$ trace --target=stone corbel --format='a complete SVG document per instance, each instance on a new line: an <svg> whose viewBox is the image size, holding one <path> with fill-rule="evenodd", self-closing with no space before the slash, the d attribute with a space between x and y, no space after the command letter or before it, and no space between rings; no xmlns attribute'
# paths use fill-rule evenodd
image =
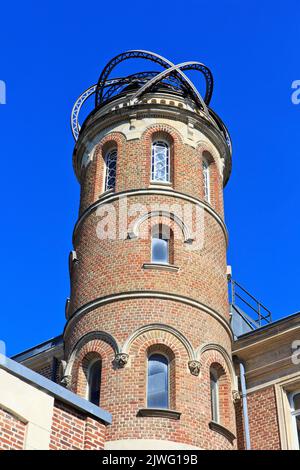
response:
<svg viewBox="0 0 300 470"><path fill-rule="evenodd" d="M127 238L128 240L132 240L137 238L136 234L132 231L127 233Z"/></svg>
<svg viewBox="0 0 300 470"><path fill-rule="evenodd" d="M241 398L240 392L237 390L232 390L232 396L233 402L234 404L238 403L238 402Z"/></svg>
<svg viewBox="0 0 300 470"><path fill-rule="evenodd" d="M135 130L136 128L135 124L137 116L136 114L130 114L129 119L130 126L129 129L131 130Z"/></svg>
<svg viewBox="0 0 300 470"><path fill-rule="evenodd" d="M196 360L192 360L188 362L188 366L190 371L192 375L197 376L199 375L201 366L200 362Z"/></svg>
<svg viewBox="0 0 300 470"><path fill-rule="evenodd" d="M71 375L64 375L61 380L60 384L64 387L68 389L70 388L71 382Z"/></svg>
<svg viewBox="0 0 300 470"><path fill-rule="evenodd" d="M189 139L193 139L194 133L194 125L196 121L194 120L196 119L188 118L187 129L187 134Z"/></svg>
<svg viewBox="0 0 300 470"><path fill-rule="evenodd" d="M124 368L127 363L128 363L129 355L125 353L117 353L115 357L115 364L120 368Z"/></svg>

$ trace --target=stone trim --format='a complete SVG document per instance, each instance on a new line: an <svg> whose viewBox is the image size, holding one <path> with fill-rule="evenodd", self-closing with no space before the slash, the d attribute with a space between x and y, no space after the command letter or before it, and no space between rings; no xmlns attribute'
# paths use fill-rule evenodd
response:
<svg viewBox="0 0 300 470"><path fill-rule="evenodd" d="M247 394L250 394L262 389L267 388L271 386L281 386L291 381L299 381L300 384L300 373L299 371L294 373L287 376L280 377L263 383L249 388L247 388ZM247 372L246 375L247 377Z"/></svg>
<svg viewBox="0 0 300 470"><path fill-rule="evenodd" d="M180 341L186 349L189 359L192 360L194 359L194 351L192 346L185 336L177 330L169 325L161 324L151 324L143 326L139 328L130 335L125 342L123 348L123 353L129 353L131 345L135 340L139 336L147 332L152 331L160 331L167 332L172 335Z"/></svg>
<svg viewBox="0 0 300 470"><path fill-rule="evenodd" d="M192 237L190 231L188 227L181 218L174 213L164 210L154 210L156 211L151 211L144 214L137 219L132 230L133 233L136 238L139 238L139 229L142 223L149 219L153 217L164 217L172 221L177 224L183 235L185 244L192 241Z"/></svg>
<svg viewBox="0 0 300 470"><path fill-rule="evenodd" d="M207 351L216 351L220 353L224 360L227 366L230 373L232 382L232 386L238 389L238 385L237 378L233 364L232 359L232 358L229 354L221 345L214 343L207 343L202 345L197 349L196 353L196 357L200 360L202 355Z"/></svg>
<svg viewBox="0 0 300 470"><path fill-rule="evenodd" d="M110 345L116 355L120 352L120 348L117 342L113 336L106 332L97 330L98 331L92 331L86 334L78 340L72 349L71 353L70 353L66 368L65 369L65 376L71 375L71 370L72 372L74 362L76 358L78 352L88 343L95 340L100 340Z"/></svg>
<svg viewBox="0 0 300 470"><path fill-rule="evenodd" d="M188 364L189 369L192 375L197 376L199 375L201 369L201 365L199 361L195 360L191 360L193 361L189 361Z"/></svg>
<svg viewBox="0 0 300 470"><path fill-rule="evenodd" d="M175 420L179 420L181 415L181 413L174 410L167 409L153 408L143 408L138 410L137 416L142 417L149 417L166 418Z"/></svg>
<svg viewBox="0 0 300 470"><path fill-rule="evenodd" d="M69 319L65 326L63 335L65 335L71 323L77 318L100 306L113 302L134 299L142 298L159 299L180 302L206 312L218 321L225 329L232 340L233 338L233 334L229 323L224 319L222 315L210 307L198 301L174 294L154 291L132 291L134 292L129 292L111 295L96 299L80 307Z"/></svg>
<svg viewBox="0 0 300 470"><path fill-rule="evenodd" d="M97 201L90 205L81 215L77 221L74 227L72 239L74 244L78 229L81 224L86 217L100 206L100 205L110 203L123 197L128 197L140 195L145 196L155 195L168 196L184 200L198 205L209 213L216 221L220 226L225 236L226 246L228 246L228 234L226 226L223 220L219 214L206 202L188 195L184 193L178 192L171 189L162 189L164 188L156 189L152 188L148 189L137 189L119 192L117 193L102 194Z"/></svg>
<svg viewBox="0 0 300 470"><path fill-rule="evenodd" d="M126 364L127 364L129 359L129 355L126 353L119 353L117 354L116 354L114 362L118 367L119 368L124 368Z"/></svg>
<svg viewBox="0 0 300 470"><path fill-rule="evenodd" d="M232 445L233 442L236 438L235 434L233 434L230 430L218 423L213 421L212 420L209 424L209 428L213 431L217 432L222 435L230 441Z"/></svg>
<svg viewBox="0 0 300 470"><path fill-rule="evenodd" d="M160 450L201 450L201 448L188 444L184 444L180 442L174 441L154 439L119 439L121 440L106 441L104 445L104 450L131 450Z"/></svg>
<svg viewBox="0 0 300 470"><path fill-rule="evenodd" d="M300 377L299 373L297 377L291 378L286 378L280 382L282 383L274 385L276 403L278 424L281 450L298 450L298 447L295 446L294 437L294 432L292 419L289 400L288 399L288 395L296 389L300 389Z"/></svg>
<svg viewBox="0 0 300 470"><path fill-rule="evenodd" d="M142 266L143 269L157 270L162 271L177 272L179 271L179 267L171 264L166 264L156 263L152 262L154 263L144 263Z"/></svg>
<svg viewBox="0 0 300 470"><path fill-rule="evenodd" d="M46 394L58 399L60 401L66 403L79 410L84 412L93 417L102 421L106 424L111 424L112 418L108 412L80 397L63 387L35 372L1 354L0 355L0 370L2 369L7 372L38 389L43 390Z"/></svg>
<svg viewBox="0 0 300 470"><path fill-rule="evenodd" d="M191 110L181 107L176 108L166 105L150 103L141 103L124 107L118 106L125 98L114 101L113 105L109 104L100 110L96 109L89 115L81 130L81 133L75 145L73 153L73 165L76 176L80 181L80 173L81 159L83 159L87 148L91 147L91 140L93 145L97 144L96 139L99 135L107 133L112 127L116 127L125 122L130 123L132 114L135 113L135 119L140 120L144 118L151 119L168 119L172 121L180 122L184 125L188 126L187 122L192 119L193 121L193 129L205 135L218 150L222 161L224 161L224 187L229 179L231 171L231 152L225 139L221 131L213 124L202 113L198 114ZM136 139L141 139L141 132L133 132L131 136L128 135L128 130L123 132L113 129L116 132L122 133L127 140ZM184 143L193 147L198 144L191 139L184 139ZM174 100L179 100L176 96Z"/></svg>

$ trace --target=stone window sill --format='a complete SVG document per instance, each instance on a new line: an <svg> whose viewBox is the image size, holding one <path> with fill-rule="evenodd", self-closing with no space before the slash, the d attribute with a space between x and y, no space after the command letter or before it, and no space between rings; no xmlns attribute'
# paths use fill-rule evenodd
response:
<svg viewBox="0 0 300 470"><path fill-rule="evenodd" d="M166 418L175 420L179 420L181 415L181 413L173 410L168 409L150 408L143 408L138 411L137 416L144 417L153 417Z"/></svg>
<svg viewBox="0 0 300 470"><path fill-rule="evenodd" d="M152 181L154 182L150 182L149 188L172 188L172 186L173 186L171 182L156 182Z"/></svg>
<svg viewBox="0 0 300 470"><path fill-rule="evenodd" d="M236 438L236 437L230 430L218 423L214 421L211 421L209 424L209 428L214 431L217 432L225 437L232 443Z"/></svg>
<svg viewBox="0 0 300 470"><path fill-rule="evenodd" d="M177 272L179 269L179 267L175 266L175 265L159 263L144 263L142 266L143 269L153 269L157 270L173 272Z"/></svg>

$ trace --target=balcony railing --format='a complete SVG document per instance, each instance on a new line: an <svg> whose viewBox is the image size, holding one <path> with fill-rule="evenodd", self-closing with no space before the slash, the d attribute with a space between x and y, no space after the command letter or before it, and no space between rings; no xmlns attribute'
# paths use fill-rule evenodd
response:
<svg viewBox="0 0 300 470"><path fill-rule="evenodd" d="M248 331L256 329L271 323L272 321L272 315L270 310L243 287L237 282L232 279L229 282L229 292L231 307L232 314L237 314L240 316L247 326ZM244 332L246 330L243 328Z"/></svg>

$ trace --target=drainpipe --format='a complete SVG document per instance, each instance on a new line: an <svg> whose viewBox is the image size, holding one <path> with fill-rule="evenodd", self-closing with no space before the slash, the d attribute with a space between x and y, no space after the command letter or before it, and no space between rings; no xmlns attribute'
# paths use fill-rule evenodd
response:
<svg viewBox="0 0 300 470"><path fill-rule="evenodd" d="M240 360L239 363L240 379L242 395L243 411L243 415L244 427L246 446L246 450L251 450L250 434L249 427L248 407L247 404L247 393L245 377L245 369L244 365Z"/></svg>

